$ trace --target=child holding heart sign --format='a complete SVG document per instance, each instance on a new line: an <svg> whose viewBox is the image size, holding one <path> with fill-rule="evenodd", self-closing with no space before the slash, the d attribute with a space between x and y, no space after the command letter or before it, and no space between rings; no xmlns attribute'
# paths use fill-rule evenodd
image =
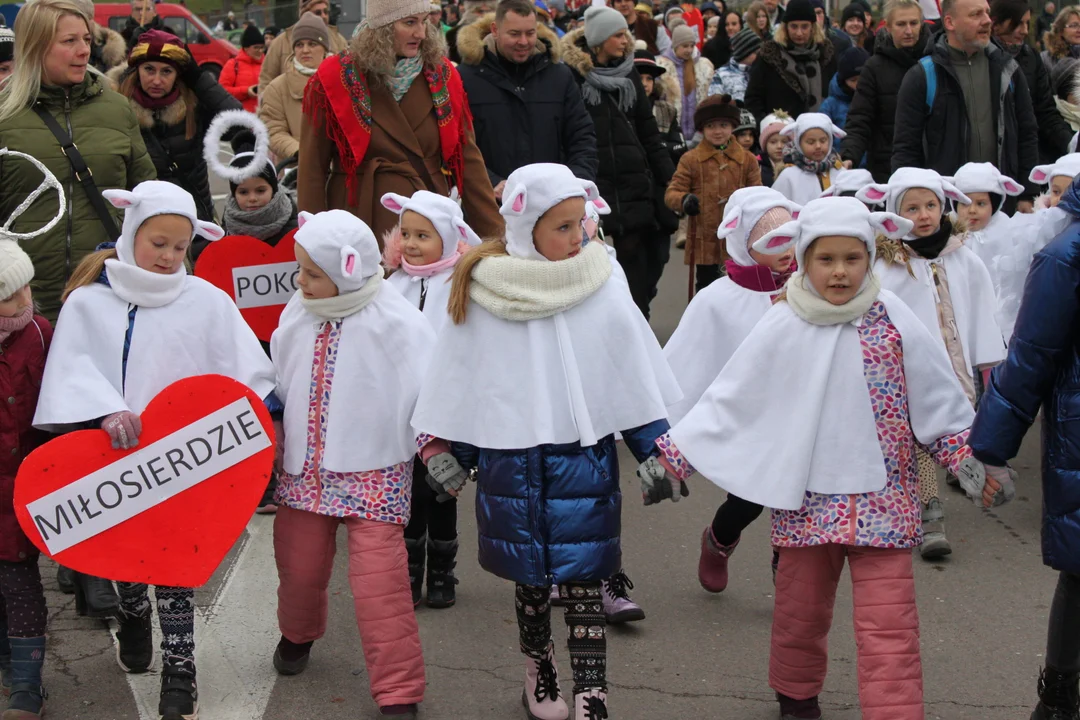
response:
<svg viewBox="0 0 1080 720"><path fill-rule="evenodd" d="M398 226L384 237L383 263L394 271L387 280L412 304L421 310L437 333L445 323L453 268L470 246L480 245L480 239L466 223L459 205L449 198L426 191L417 191L409 198L389 192L380 199L383 206L401 217ZM458 545L457 520L457 499L425 482L414 482L410 520L405 530L413 605L418 605L421 600L425 563L427 562L427 606L435 608L448 608L456 602L454 569ZM418 455L414 463L414 479L428 475L422 460Z"/></svg>
<svg viewBox="0 0 1080 720"><path fill-rule="evenodd" d="M92 421L108 432L116 449L138 446L141 427L139 416L154 396L177 380L203 374L222 374L248 386L274 410L273 367L228 294L185 272L184 259L196 234L215 241L224 234L219 226L199 220L192 196L172 183L152 181L139 184L133 191L105 190L102 195L115 206L125 209L122 231L114 249L103 250L84 258L71 277L46 367L34 425L57 433ZM155 587L161 629L163 662L159 713L164 718L197 718L193 588ZM117 658L125 672L146 672L153 664L151 609L146 585L118 581L120 604Z"/></svg>

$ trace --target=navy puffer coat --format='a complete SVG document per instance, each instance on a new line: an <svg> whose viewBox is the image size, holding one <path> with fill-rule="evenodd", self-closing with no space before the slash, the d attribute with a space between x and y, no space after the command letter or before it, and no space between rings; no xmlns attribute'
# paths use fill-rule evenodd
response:
<svg viewBox="0 0 1080 720"><path fill-rule="evenodd" d="M1027 277L1023 299L1006 361L993 371L990 385L983 397L969 440L976 458L987 464L1000 466L1017 454L1022 440L1041 407L1043 411L1042 446L1043 517L1042 546L1044 563L1055 569L1080 575L1080 183L1074 181L1058 206L1073 216L1073 222L1035 257Z"/></svg>
<svg viewBox="0 0 1080 720"><path fill-rule="evenodd" d="M466 470L478 467L476 508L479 542L479 563L484 569L500 577L526 585L541 586L572 581L599 581L619 571L621 564L621 496L616 442L612 434L586 448L577 443L540 446L517 450L490 450L453 442L452 451ZM665 419L622 432L623 440L639 462L658 453L654 441L670 427Z"/></svg>

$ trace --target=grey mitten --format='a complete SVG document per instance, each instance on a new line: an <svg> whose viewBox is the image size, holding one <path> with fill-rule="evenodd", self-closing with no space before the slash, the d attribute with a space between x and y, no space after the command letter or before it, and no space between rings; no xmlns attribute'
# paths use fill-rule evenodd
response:
<svg viewBox="0 0 1080 720"><path fill-rule="evenodd" d="M684 483L667 471L656 457L650 457L640 464L637 474L640 479L644 505L656 504L665 499L669 499L673 502L678 502L680 498L689 496L689 489Z"/></svg>
<svg viewBox="0 0 1080 720"><path fill-rule="evenodd" d="M429 485L440 495L436 498L438 502L445 502L454 496L450 491L457 493L463 488L468 479L468 475L454 456L449 453L438 453L430 458L426 463L428 474L426 479Z"/></svg>
<svg viewBox="0 0 1080 720"><path fill-rule="evenodd" d="M983 490L986 483L987 475L1000 485L1001 489L996 492L993 499L992 507L997 507L1015 498L1015 482L1018 476L1012 468L1007 466L1003 467L987 466L973 457L969 457L962 462L958 469L957 477L963 490L976 506L983 507Z"/></svg>
<svg viewBox="0 0 1080 720"><path fill-rule="evenodd" d="M986 465L985 469L987 476L999 484L1000 488L994 495L992 506L995 507L1002 505L1014 499L1016 493L1015 486L1018 476L1015 470L1009 466L1000 467Z"/></svg>

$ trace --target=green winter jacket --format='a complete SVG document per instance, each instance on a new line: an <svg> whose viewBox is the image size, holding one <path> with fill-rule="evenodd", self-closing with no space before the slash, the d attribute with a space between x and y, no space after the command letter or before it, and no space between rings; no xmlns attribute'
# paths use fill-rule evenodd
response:
<svg viewBox="0 0 1080 720"><path fill-rule="evenodd" d="M67 213L51 232L22 244L34 263L35 273L32 289L42 314L55 323L60 307L60 297L65 284L80 260L109 238L55 137L33 110L28 108L0 125L0 146L26 153L37 158L58 178L65 190ZM135 116L126 98L108 88L100 77L89 72L81 84L68 89L42 85L38 102L51 112L61 126L69 131L91 171L98 189L130 189L139 183L156 177L155 167L145 148ZM41 177L29 164L19 158L3 157L0 161L0 223L4 222L16 208L40 183ZM57 208L56 193L47 192L34 202L12 227L15 232L29 232L39 228L55 215ZM114 216L117 227L122 223L122 212L116 209Z"/></svg>

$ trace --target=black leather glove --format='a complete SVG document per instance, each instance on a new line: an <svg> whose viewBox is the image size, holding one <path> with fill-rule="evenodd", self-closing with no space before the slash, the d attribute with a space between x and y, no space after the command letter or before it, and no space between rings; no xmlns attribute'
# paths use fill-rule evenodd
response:
<svg viewBox="0 0 1080 720"><path fill-rule="evenodd" d="M693 217L700 214L700 203L699 199L696 195L687 193L682 200L682 207L683 213L687 216Z"/></svg>

